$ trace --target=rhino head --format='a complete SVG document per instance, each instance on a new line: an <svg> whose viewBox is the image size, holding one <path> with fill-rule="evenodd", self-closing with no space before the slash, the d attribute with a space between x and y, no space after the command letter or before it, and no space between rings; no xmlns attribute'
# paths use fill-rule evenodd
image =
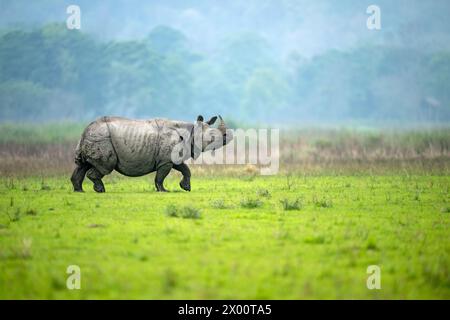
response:
<svg viewBox="0 0 450 320"><path fill-rule="evenodd" d="M193 133L192 146L192 157L196 159L200 154L200 152L213 151L229 143L233 138L233 134L231 130L227 129L224 121L221 116L214 116L209 120L205 122L203 116L199 115L194 125ZM217 127L212 126L218 121Z"/></svg>

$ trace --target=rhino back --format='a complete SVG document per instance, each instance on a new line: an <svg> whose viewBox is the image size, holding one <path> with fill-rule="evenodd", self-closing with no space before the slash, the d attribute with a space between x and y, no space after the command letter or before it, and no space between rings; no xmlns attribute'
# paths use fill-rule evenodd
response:
<svg viewBox="0 0 450 320"><path fill-rule="evenodd" d="M108 123L112 143L114 147L118 160L116 170L126 175L133 176L138 176L146 174L155 170L157 160L158 148L158 126L156 120L132 120L121 118L111 118Z"/></svg>

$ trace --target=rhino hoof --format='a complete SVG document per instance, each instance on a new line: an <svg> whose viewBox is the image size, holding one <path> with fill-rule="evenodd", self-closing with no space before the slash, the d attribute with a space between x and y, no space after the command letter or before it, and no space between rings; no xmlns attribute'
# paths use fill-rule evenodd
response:
<svg viewBox="0 0 450 320"><path fill-rule="evenodd" d="M191 191L191 187L190 184L183 184L181 181L180 184L179 184L182 189L186 191L190 191L189 192Z"/></svg>
<svg viewBox="0 0 450 320"><path fill-rule="evenodd" d="M105 191L105 190L104 186L101 185L97 186L99 185L94 185L94 190L98 193L104 193Z"/></svg>

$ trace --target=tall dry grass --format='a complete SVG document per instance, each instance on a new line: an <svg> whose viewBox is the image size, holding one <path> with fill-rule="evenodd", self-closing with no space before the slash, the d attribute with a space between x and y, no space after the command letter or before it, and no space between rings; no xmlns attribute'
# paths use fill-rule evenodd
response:
<svg viewBox="0 0 450 320"><path fill-rule="evenodd" d="M282 130L280 140L280 173L285 174L297 173L304 174L335 174L376 173L415 172L435 174L448 174L450 170L450 128L419 130L385 130L313 129ZM78 139L84 126L77 124L61 124L48 126L23 126L0 125L0 176L58 175L62 174L69 176L74 167L73 154ZM229 165L225 166L191 165L193 174L208 176L224 175L241 176L251 176L259 173L258 167L251 165Z"/></svg>

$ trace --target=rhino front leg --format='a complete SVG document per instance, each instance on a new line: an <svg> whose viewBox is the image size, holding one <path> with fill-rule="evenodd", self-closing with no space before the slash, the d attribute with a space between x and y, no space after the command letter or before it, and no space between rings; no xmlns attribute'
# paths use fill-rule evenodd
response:
<svg viewBox="0 0 450 320"><path fill-rule="evenodd" d="M183 177L181 181L180 182L180 186L183 190L190 191L191 191L191 187L190 182L191 173L189 168L186 164L182 163L181 164L175 165L173 165L173 168L178 171L182 173Z"/></svg>
<svg viewBox="0 0 450 320"><path fill-rule="evenodd" d="M160 192L167 192L163 185L164 181L165 177L166 178L173 166L173 164L171 163L166 163L158 168L156 173L155 180L155 186L157 191Z"/></svg>
<svg viewBox="0 0 450 320"><path fill-rule="evenodd" d="M88 170L86 175L94 184L94 190L99 193L101 193L105 192L105 188L103 183L101 179L102 179L104 175L100 173L97 169L93 167Z"/></svg>

